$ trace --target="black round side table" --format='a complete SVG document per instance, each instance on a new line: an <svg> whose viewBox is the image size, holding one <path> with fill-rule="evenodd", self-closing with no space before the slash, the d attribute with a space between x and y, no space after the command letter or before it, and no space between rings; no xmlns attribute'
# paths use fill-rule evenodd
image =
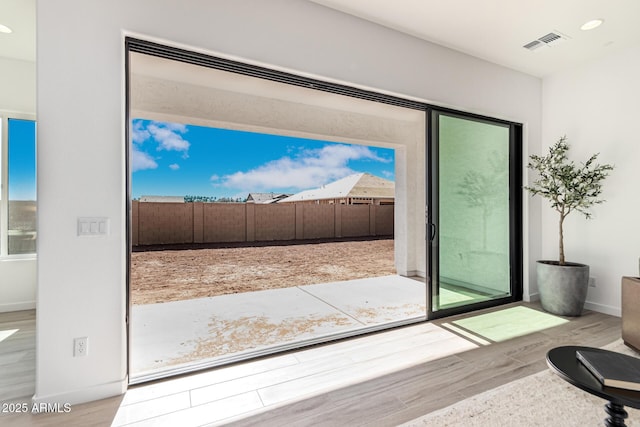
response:
<svg viewBox="0 0 640 427"><path fill-rule="evenodd" d="M605 406L605 410L608 416L605 420L605 426L609 427L618 426L625 426L625 419L629 416L623 406L636 408L640 408L640 391L635 391L618 388L604 386L588 371L576 357L576 351L581 350L586 350L607 353L615 353L611 351L589 347L573 346L562 346L550 350L547 354L546 358L548 366L563 379L575 386L589 393L609 401Z"/></svg>

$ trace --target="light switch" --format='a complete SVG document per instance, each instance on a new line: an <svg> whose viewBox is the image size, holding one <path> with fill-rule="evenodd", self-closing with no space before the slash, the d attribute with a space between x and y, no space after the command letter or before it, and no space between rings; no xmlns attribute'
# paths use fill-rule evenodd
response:
<svg viewBox="0 0 640 427"><path fill-rule="evenodd" d="M78 217L78 236L103 236L108 235L109 231L109 219L105 217Z"/></svg>

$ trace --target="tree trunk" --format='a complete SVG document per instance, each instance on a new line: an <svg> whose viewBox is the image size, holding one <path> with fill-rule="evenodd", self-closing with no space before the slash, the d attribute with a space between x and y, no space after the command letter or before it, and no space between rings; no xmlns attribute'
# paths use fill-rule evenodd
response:
<svg viewBox="0 0 640 427"><path fill-rule="evenodd" d="M559 265L564 265L565 263L564 247L563 240L563 222L565 217L562 213L560 216L559 227Z"/></svg>
<svg viewBox="0 0 640 427"><path fill-rule="evenodd" d="M485 206L483 206L483 212L482 217L483 215L482 224L482 247L485 252L487 249L487 232L488 226L487 228L488 214L488 208Z"/></svg>

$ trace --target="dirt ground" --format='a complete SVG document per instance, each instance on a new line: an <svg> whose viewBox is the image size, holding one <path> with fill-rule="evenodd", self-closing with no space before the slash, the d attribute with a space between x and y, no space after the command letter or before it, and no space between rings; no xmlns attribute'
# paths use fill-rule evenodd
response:
<svg viewBox="0 0 640 427"><path fill-rule="evenodd" d="M394 259L394 239L318 242L296 242L292 244L280 244L253 246L239 245L224 247L139 247L132 252L130 285L132 304L148 304L263 290L395 274Z"/></svg>

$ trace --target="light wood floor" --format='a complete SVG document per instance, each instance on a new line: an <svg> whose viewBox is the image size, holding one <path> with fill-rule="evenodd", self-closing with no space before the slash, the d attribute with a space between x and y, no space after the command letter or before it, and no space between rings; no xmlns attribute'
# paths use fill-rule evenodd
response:
<svg viewBox="0 0 640 427"><path fill-rule="evenodd" d="M393 426L410 420L468 397L547 368L544 359L546 352L555 346L576 344L600 347L620 338L620 318L587 311L583 316L569 320L564 324L500 342L488 342L484 345L472 340L464 344L458 336L451 337L450 330L440 326L478 313L445 319L289 353L246 364L131 388L125 396L74 406L69 414L9 415L0 413L0 425L41 426L175 425L192 425L227 424L239 426L292 426L341 425ZM297 363L307 363L308 368L318 364L335 366L318 374L303 372L290 381L289 373L301 367ZM271 385L248 391L241 386L266 376L270 378ZM244 377L222 378L232 369L245 370ZM522 303L507 307L522 306L539 311L539 305ZM228 411L235 406L245 413L235 417ZM332 390L324 391L318 384L330 384ZM433 337L434 343L425 345L425 336ZM263 366L263 372L254 372L257 366ZM434 348L443 353L435 358ZM161 411L162 416L154 417L154 411ZM425 362L419 362L421 356L426 356Z"/></svg>
<svg viewBox="0 0 640 427"><path fill-rule="evenodd" d="M0 402L25 396L33 395L35 391L35 310L22 311L6 313L0 313Z"/></svg>

